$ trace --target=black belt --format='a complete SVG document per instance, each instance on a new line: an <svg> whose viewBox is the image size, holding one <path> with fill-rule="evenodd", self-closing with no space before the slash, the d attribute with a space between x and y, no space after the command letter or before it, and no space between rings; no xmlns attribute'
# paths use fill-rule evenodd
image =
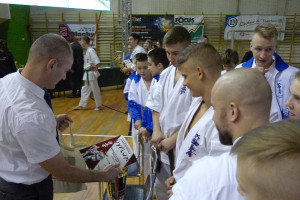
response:
<svg viewBox="0 0 300 200"><path fill-rule="evenodd" d="M30 185L24 185L26 184L8 182L2 178L0 176L0 200L53 200L53 186L52 177L50 174L47 178L42 181L41 182Z"/></svg>

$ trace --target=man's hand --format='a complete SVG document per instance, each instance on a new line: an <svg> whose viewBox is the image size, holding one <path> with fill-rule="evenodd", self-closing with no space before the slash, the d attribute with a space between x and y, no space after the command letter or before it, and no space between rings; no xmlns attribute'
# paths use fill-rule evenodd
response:
<svg viewBox="0 0 300 200"><path fill-rule="evenodd" d="M152 138L151 140L153 144L156 149L161 150L161 141L164 140L164 136L162 132L160 131L153 131Z"/></svg>
<svg viewBox="0 0 300 200"><path fill-rule="evenodd" d="M113 165L109 165L105 167L103 171L105 172L105 177L103 181L108 182L115 182L115 180L121 171L118 167L121 165L119 164L115 164Z"/></svg>
<svg viewBox="0 0 300 200"><path fill-rule="evenodd" d="M134 125L134 127L137 131L138 130L142 127L141 126L142 121L140 119L136 121Z"/></svg>
<svg viewBox="0 0 300 200"><path fill-rule="evenodd" d="M166 138L165 139L161 141L161 151L163 151L168 154L169 151L175 147L176 143L176 139L175 139L171 136L172 137Z"/></svg>
<svg viewBox="0 0 300 200"><path fill-rule="evenodd" d="M260 71L260 73L261 71L264 76L265 74L266 73L270 70L263 67L257 66L255 66L254 69L256 69Z"/></svg>
<svg viewBox="0 0 300 200"><path fill-rule="evenodd" d="M57 115L55 116L57 123L57 129L61 131L64 131L68 126L69 128L69 123L72 123L73 122L69 116L65 114L59 114L61 115Z"/></svg>
<svg viewBox="0 0 300 200"><path fill-rule="evenodd" d="M165 186L166 185L168 191L167 192L168 196L171 197L173 195L172 190L173 187L175 183L175 179L174 176L169 177L165 182Z"/></svg>
<svg viewBox="0 0 300 200"><path fill-rule="evenodd" d="M144 142L148 142L149 139L150 141L150 134L147 130L146 128L142 127L141 127L138 132L139 137L142 137Z"/></svg>

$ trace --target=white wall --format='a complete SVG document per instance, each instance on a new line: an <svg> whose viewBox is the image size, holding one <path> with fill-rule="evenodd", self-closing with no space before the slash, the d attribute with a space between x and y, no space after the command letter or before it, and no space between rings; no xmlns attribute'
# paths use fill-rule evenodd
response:
<svg viewBox="0 0 300 200"><path fill-rule="evenodd" d="M5 22L3 21L7 21L6 20L11 18L9 7L9 5L5 4L0 4L0 23Z"/></svg>
<svg viewBox="0 0 300 200"><path fill-rule="evenodd" d="M295 13L300 14L300 0L132 0L132 6L133 14L166 14L164 13L173 14L201 14L202 12L206 14L217 14L221 13L226 14L254 14L277 15L292 15ZM76 13L94 13L99 11L82 10L72 9L57 8L37 7L31 7L31 13ZM118 13L120 8L120 0L111 0L111 11L107 13Z"/></svg>

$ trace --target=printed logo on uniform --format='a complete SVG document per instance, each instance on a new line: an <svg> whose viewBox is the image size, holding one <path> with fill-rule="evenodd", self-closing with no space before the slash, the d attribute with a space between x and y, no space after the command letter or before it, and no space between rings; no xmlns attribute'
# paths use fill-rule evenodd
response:
<svg viewBox="0 0 300 200"><path fill-rule="evenodd" d="M184 94L185 93L187 89L186 86L183 86L180 91L180 94Z"/></svg>
<svg viewBox="0 0 300 200"><path fill-rule="evenodd" d="M193 138L191 142L191 144L187 152L185 153L190 157L194 156L192 155L196 155L195 151L196 153L195 147L198 146L199 146L199 142L198 142L200 139L200 134L199 136L198 131L195 136Z"/></svg>
<svg viewBox="0 0 300 200"><path fill-rule="evenodd" d="M283 98L283 94L282 90L283 92L282 87L282 80L277 80L279 81L275 81L276 91L276 96L279 98Z"/></svg>

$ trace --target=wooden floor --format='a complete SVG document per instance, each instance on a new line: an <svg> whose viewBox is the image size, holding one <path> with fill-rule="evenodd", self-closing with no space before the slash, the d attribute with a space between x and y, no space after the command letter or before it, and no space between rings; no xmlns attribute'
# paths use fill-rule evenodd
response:
<svg viewBox="0 0 300 200"><path fill-rule="evenodd" d="M73 134L80 135L75 137L76 142L86 142L89 146L109 138L105 136L128 135L129 123L127 120L127 115L123 113L127 112L127 101L124 99L123 90L119 88L115 87L111 87L101 88L102 101L104 106L108 106L104 110L94 111L95 103L92 99L89 99L86 110L72 110L72 108L78 105L80 98L68 98L62 93L58 96L56 92L56 97L52 99L53 108L55 114L67 113L73 120L72 129ZM67 194L54 194L54 200L96 200L101 199L99 196L99 192L98 183L87 183L88 189L80 192ZM70 141L68 134L69 134L69 130L64 131L63 139L68 145ZM132 138L127 138L129 143L132 145ZM130 180L128 181L136 183L138 180ZM65 95L71 94L67 91Z"/></svg>

